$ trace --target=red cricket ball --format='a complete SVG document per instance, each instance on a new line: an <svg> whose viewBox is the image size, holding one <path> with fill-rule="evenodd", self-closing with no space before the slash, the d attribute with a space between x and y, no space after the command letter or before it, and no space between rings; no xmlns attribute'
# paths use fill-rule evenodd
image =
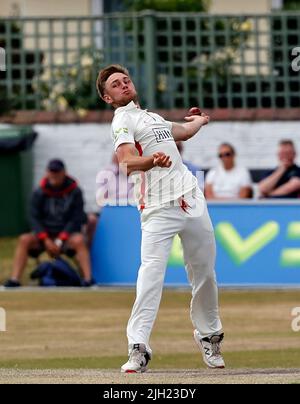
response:
<svg viewBox="0 0 300 404"><path fill-rule="evenodd" d="M200 108L196 107L193 107L189 109L188 114L189 116L194 115L201 115L201 111Z"/></svg>

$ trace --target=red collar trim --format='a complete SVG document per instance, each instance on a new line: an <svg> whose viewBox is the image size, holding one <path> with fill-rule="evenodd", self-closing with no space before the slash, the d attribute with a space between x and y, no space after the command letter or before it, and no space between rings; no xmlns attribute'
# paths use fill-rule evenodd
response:
<svg viewBox="0 0 300 404"><path fill-rule="evenodd" d="M46 177L45 177L41 179L40 186L45 194L48 196L53 197L62 197L68 194L76 188L77 188L77 183L74 179L71 184L64 189L57 191L55 189L47 188L48 181Z"/></svg>

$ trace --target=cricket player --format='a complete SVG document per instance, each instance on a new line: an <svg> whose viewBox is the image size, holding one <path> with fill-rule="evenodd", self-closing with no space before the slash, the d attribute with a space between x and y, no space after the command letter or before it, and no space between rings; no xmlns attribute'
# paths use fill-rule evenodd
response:
<svg viewBox="0 0 300 404"><path fill-rule="evenodd" d="M127 331L129 360L121 367L121 372L130 373L146 372L147 365L152 356L149 340L157 314L161 298L166 267L174 236L178 234L182 241L186 269L192 288L192 295L190 313L194 329L194 338L203 355L204 361L209 368L224 368L225 364L221 355L220 344L224 336L218 310L218 294L214 269L216 252L214 233L203 194L198 187L196 179L184 165L174 141L186 141L198 133L199 129L210 121L205 113L185 117L186 122L182 124L166 121L159 115L140 108L137 92L126 68L119 65L110 65L99 72L96 85L101 98L115 109L112 125L112 138L119 163L127 169L127 176L137 172L139 180L135 185L137 193L137 199L141 215L142 238L141 249L141 266L138 274L136 298L128 324Z"/></svg>

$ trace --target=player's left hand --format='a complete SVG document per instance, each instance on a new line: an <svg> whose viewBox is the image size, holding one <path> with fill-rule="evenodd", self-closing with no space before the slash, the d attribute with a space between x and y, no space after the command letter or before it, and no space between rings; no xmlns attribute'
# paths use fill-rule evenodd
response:
<svg viewBox="0 0 300 404"><path fill-rule="evenodd" d="M164 168L168 168L172 165L172 161L170 160L170 156L166 155L162 152L157 152L153 154L153 165L154 167L158 166Z"/></svg>

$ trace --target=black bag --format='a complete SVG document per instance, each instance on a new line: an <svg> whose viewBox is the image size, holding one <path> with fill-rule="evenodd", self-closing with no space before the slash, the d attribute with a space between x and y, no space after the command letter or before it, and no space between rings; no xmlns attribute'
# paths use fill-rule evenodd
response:
<svg viewBox="0 0 300 404"><path fill-rule="evenodd" d="M39 286L82 286L81 279L77 273L67 261L59 257L54 260L41 263L31 274L31 279L39 279Z"/></svg>

